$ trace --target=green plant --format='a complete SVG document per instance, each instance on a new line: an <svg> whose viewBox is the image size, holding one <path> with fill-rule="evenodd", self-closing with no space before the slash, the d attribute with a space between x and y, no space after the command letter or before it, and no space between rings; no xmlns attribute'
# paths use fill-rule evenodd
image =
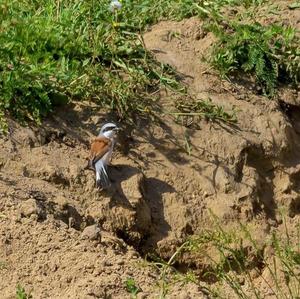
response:
<svg viewBox="0 0 300 299"><path fill-rule="evenodd" d="M24 288L19 285L17 285L16 298L17 299L30 299L33 297L31 296L33 295L29 294L26 293Z"/></svg>
<svg viewBox="0 0 300 299"><path fill-rule="evenodd" d="M285 227L285 236L280 236L275 232L272 234L271 243L275 250L275 254L278 260L273 259L273 267L275 274L278 269L284 273L284 277L285 279L284 284L286 287L288 295L292 298L300 298L300 280L299 276L300 266L300 225L298 222L297 229L297 239L296 244L290 239L289 232L286 224L286 220L284 217L283 219ZM277 283L279 289L281 287L279 281Z"/></svg>
<svg viewBox="0 0 300 299"><path fill-rule="evenodd" d="M218 38L218 42L214 46L211 59L211 63L218 69L223 76L227 76L233 74L238 71L242 71L247 74L254 75L257 83L263 88L263 92L269 96L274 96L279 82L286 81L297 84L300 78L300 51L298 39L293 28L280 25L272 24L267 26L256 23L245 24L232 21L234 22L223 22L222 25L215 23L211 28Z"/></svg>
<svg viewBox="0 0 300 299"><path fill-rule="evenodd" d="M288 6L289 8L290 9L295 9L300 8L300 3L297 1L292 3Z"/></svg>
<svg viewBox="0 0 300 299"><path fill-rule="evenodd" d="M226 112L223 107L219 105L213 104L211 100L202 100L184 99L180 99L175 102L175 106L178 111L170 113L175 116L177 120L181 120L182 123L188 126L195 124L199 121L199 119L203 118L210 121L221 121L229 123L236 123L237 121L236 113L234 110L230 112Z"/></svg>
<svg viewBox="0 0 300 299"><path fill-rule="evenodd" d="M161 0L155 6L151 0L126 1L122 3L122 9L111 12L109 8L109 1L102 0L98 1L91 0L85 1L74 0L70 1L64 0L60 1L44 0L39 2L10 0L2 0L0 12L0 41L2 46L0 50L0 131L8 130L4 119L10 114L21 122L34 121L38 123L57 106L64 104L73 99L89 99L97 102L100 107L105 107L115 112L120 119L132 120L133 115L137 113L145 116L152 112L151 107L154 99L150 92L162 85L177 89L181 88L174 78L174 72L170 68L158 63L145 48L141 34L148 26L164 19L180 19L197 15L203 18L221 18L219 10L225 6L261 4L262 0L238 0L197 1L185 0L181 1ZM297 63L290 67L295 68Z"/></svg>
<svg viewBox="0 0 300 299"><path fill-rule="evenodd" d="M125 281L126 290L131 294L132 298L136 298L136 296L141 290L136 284L135 280L132 278L127 278L126 283Z"/></svg>
<svg viewBox="0 0 300 299"><path fill-rule="evenodd" d="M236 0L198 1L186 0L180 1L162 0L154 5L152 0L124 1L120 10L110 12L108 0L93 1L63 0L59 1L45 0L38 2L23 0L2 0L0 12L0 86L0 131L8 130L5 121L9 114L21 122L32 121L40 123L42 118L58 106L74 99L87 99L96 101L99 105L114 111L120 119L131 119L135 113L147 115L151 112L152 97L149 92L164 85L174 88L180 88L173 73L163 65L159 64L145 48L141 34L148 26L164 19L180 19L197 15L204 19L222 15L218 11L225 6L259 4L262 0L244 0L240 2Z"/></svg>
<svg viewBox="0 0 300 299"><path fill-rule="evenodd" d="M176 261L176 258L181 254L184 249L187 243L183 243L175 252L169 259L167 262L166 262L160 259L152 264L157 268L160 273L159 279L160 289L160 294L159 299L164 299L167 294L169 281L168 275L173 272L173 273L177 273L173 265Z"/></svg>
<svg viewBox="0 0 300 299"><path fill-rule="evenodd" d="M158 284L160 289L160 298L165 298L171 285L176 282L184 283L191 282L200 286L202 292L211 298L227 298L229 287L237 297L246 299L255 298L260 299L265 297L264 288L261 288L256 279L265 284L273 298L282 299L299 298L300 294L300 224L297 225L297 236L291 237L284 218L285 232L273 231L272 235L262 244L255 240L255 233L250 232L249 228L241 223L236 227L226 231L222 228L222 224L218 218L212 214L213 227L190 237L178 247L168 260L164 260L154 255L148 256L151 265L155 267L159 274ZM177 268L183 262L185 266L190 265L185 272L179 272ZM272 255L265 253L266 245L271 249ZM206 264L199 267L203 270L197 270L200 260ZM209 282L206 286L202 285L202 280ZM191 271L191 267L197 272Z"/></svg>
<svg viewBox="0 0 300 299"><path fill-rule="evenodd" d="M39 2L2 0L0 14L0 40L1 44L0 55L0 121L3 131L6 127L4 123L8 113L22 122L33 121L40 123L42 118L52 111L55 106L66 103L70 99L89 99L95 101L101 106L113 110L120 119L131 119L134 113L149 114L148 106L153 102L147 92L165 84L173 88L177 84L167 68L157 62L145 48L140 32L148 25L164 17L163 4L171 5L171 1L166 1L155 7L148 1L124 2L121 10L113 13L109 10L109 2L104 0L96 1L64 0L60 1L44 0ZM177 6L174 15L181 13L182 17L188 14L188 0ZM186 8L183 13L182 4Z"/></svg>
<svg viewBox="0 0 300 299"><path fill-rule="evenodd" d="M200 234L189 238L185 243L185 252L189 253L196 254L195 258L202 256L206 256L211 263L211 267L202 274L203 278L208 277L219 280L221 287L224 283L235 293L238 298L264 298L264 293L256 285L253 278L254 273L263 281L275 298L299 298L300 294L300 281L299 277L300 265L299 244L300 228L298 223L297 235L297 240L291 240L287 226L285 225L286 230L284 234L274 231L270 239L266 241L264 245L259 245L245 225L241 224L236 230L224 231L218 219L214 216L214 220L216 224L215 228L211 230L205 230ZM223 298L224 288L217 289L215 286L209 289L210 294L218 298ZM266 257L264 253L264 246L269 246L274 249L274 255ZM251 287L244 289L244 285ZM282 280L282 272L285 276ZM267 277L265 273L270 273Z"/></svg>
<svg viewBox="0 0 300 299"><path fill-rule="evenodd" d="M4 261L0 261L0 270L7 269L8 267L6 262Z"/></svg>
<svg viewBox="0 0 300 299"><path fill-rule="evenodd" d="M207 257L211 264L211 266L202 274L203 278L220 281L227 284L234 292L238 298L249 298L245 292L240 282L240 278L238 274L244 274L248 279L249 284L253 288L255 297L257 298L257 292L248 270L250 267L252 262L248 256L242 240L237 235L234 231L226 232L219 225L213 230L209 230L203 231L200 235L192 237L188 240L186 248L188 252L193 252ZM213 295L219 298L222 298L222 290L217 291L216 289L210 287L209 292ZM258 250L254 254L254 256L258 256ZM210 254L209 252L213 252L215 254Z"/></svg>

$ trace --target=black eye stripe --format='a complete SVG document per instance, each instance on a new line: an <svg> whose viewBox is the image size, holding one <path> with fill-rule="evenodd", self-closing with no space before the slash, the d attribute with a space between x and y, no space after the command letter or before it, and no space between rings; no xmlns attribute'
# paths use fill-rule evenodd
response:
<svg viewBox="0 0 300 299"><path fill-rule="evenodd" d="M117 127L115 126L111 126L106 128L103 130L103 133L114 129Z"/></svg>

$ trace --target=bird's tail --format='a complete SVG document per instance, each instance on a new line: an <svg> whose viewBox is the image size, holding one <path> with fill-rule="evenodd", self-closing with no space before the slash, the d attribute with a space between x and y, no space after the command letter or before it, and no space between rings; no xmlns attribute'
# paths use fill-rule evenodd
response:
<svg viewBox="0 0 300 299"><path fill-rule="evenodd" d="M108 176L107 172L102 160L98 160L95 164L96 178L96 183L97 187L101 187L104 189L108 188L111 184L111 183Z"/></svg>

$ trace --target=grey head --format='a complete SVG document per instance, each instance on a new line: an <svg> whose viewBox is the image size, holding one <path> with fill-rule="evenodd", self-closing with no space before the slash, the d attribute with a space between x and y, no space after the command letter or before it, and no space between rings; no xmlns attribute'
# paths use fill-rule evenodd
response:
<svg viewBox="0 0 300 299"><path fill-rule="evenodd" d="M104 136L111 139L112 138L114 138L119 130L119 129L116 124L112 123L107 123L103 125L100 131L99 136Z"/></svg>

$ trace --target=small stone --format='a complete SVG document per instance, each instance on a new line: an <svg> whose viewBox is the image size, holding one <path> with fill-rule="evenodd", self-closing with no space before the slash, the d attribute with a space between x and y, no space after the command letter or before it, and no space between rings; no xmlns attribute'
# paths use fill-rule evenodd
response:
<svg viewBox="0 0 300 299"><path fill-rule="evenodd" d="M28 217L35 214L35 215L39 215L41 212L41 210L37 204L36 200L32 198L31 198L27 200L26 201L21 203L21 207L20 208L21 212L21 216Z"/></svg>
<svg viewBox="0 0 300 299"><path fill-rule="evenodd" d="M106 292L104 288L100 285L96 285L91 287L90 288L88 291L88 295L93 296L95 298L106 298Z"/></svg>
<svg viewBox="0 0 300 299"><path fill-rule="evenodd" d="M83 239L96 240L100 239L100 231L99 227L95 224L96 225L87 226L83 231L81 235L82 240Z"/></svg>
<svg viewBox="0 0 300 299"><path fill-rule="evenodd" d="M58 195L55 199L55 203L56 203L62 208L64 208L68 206L68 199L61 195Z"/></svg>
<svg viewBox="0 0 300 299"><path fill-rule="evenodd" d="M144 299L149 298L149 294L145 293L141 293L143 292L137 294L137 299Z"/></svg>
<svg viewBox="0 0 300 299"><path fill-rule="evenodd" d="M67 283L71 283L72 279L72 277L71 276L67 276L65 279Z"/></svg>
<svg viewBox="0 0 300 299"><path fill-rule="evenodd" d="M139 257L137 252L133 250L130 250L128 253L128 258L129 260L136 259Z"/></svg>
<svg viewBox="0 0 300 299"><path fill-rule="evenodd" d="M188 293L189 292L183 291L182 291L178 294L178 298L183 299L190 299L191 298Z"/></svg>
<svg viewBox="0 0 300 299"><path fill-rule="evenodd" d="M118 265L124 265L124 260L120 259L121 260L117 260L116 263Z"/></svg>

